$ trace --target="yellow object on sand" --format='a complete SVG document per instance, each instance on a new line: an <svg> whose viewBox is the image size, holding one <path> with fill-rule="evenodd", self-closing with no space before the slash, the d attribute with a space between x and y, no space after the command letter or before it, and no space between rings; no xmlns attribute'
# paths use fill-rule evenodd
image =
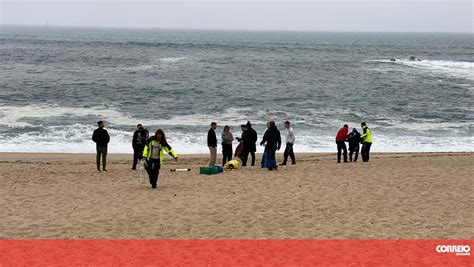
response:
<svg viewBox="0 0 474 267"><path fill-rule="evenodd" d="M229 161L224 165L224 169L239 169L240 167L240 162L238 160L234 159Z"/></svg>

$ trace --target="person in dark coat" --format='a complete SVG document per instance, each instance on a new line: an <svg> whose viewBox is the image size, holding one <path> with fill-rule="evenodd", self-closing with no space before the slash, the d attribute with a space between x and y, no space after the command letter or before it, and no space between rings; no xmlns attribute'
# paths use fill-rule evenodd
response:
<svg viewBox="0 0 474 267"><path fill-rule="evenodd" d="M361 135L357 130L356 128L353 128L352 132L348 134L349 150L349 159L352 163L352 161L356 162L358 158L359 150L359 146ZM353 158L353 153L354 155L354 161Z"/></svg>
<svg viewBox="0 0 474 267"><path fill-rule="evenodd" d="M276 151L280 149L281 145L281 135L275 123L275 121L270 121L269 123L269 127L266 131L261 142L260 143L261 146L265 145L265 152L267 153L268 161L269 161L268 168L270 170L277 170L278 167L276 163L276 154L275 156Z"/></svg>
<svg viewBox="0 0 474 267"><path fill-rule="evenodd" d="M248 155L249 155L251 145L251 141L250 137L249 132L246 125L242 123L241 128L242 132L241 137L236 137L237 140L242 146L243 147L239 157L242 161L242 165L240 166L247 166Z"/></svg>
<svg viewBox="0 0 474 267"><path fill-rule="evenodd" d="M253 129L251 124L249 120L246 125L246 126L248 133L249 138L248 143L248 154L249 152L252 158L251 166L254 166L255 164L255 160L256 144L258 137L257 132Z"/></svg>
<svg viewBox="0 0 474 267"><path fill-rule="evenodd" d="M98 127L93 133L92 139L96 144L96 159L97 171L101 173L100 162L101 157L102 159L102 171L107 172L106 166L106 162L107 154L108 144L110 141L110 137L107 131L108 130L104 130L105 124L102 120L98 122Z"/></svg>
<svg viewBox="0 0 474 267"><path fill-rule="evenodd" d="M217 151L217 139L215 131L217 127L217 123L213 122L211 123L211 127L208 132L207 139L207 146L209 147L210 153L210 159L209 166L211 167L216 165Z"/></svg>
<svg viewBox="0 0 474 267"><path fill-rule="evenodd" d="M136 170L136 166L138 162L139 159L140 161L143 157L142 155L145 146L147 142L149 135L149 131L140 124L137 125L137 130L134 132L132 140L132 147L134 151L133 161L132 166L132 170Z"/></svg>

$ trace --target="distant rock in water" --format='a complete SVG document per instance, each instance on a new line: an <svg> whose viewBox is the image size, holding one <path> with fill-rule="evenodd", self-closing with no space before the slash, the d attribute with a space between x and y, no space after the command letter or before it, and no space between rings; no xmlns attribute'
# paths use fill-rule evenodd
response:
<svg viewBox="0 0 474 267"><path fill-rule="evenodd" d="M397 60L394 58L390 58L390 59L391 62L395 62Z"/></svg>
<svg viewBox="0 0 474 267"><path fill-rule="evenodd" d="M422 61L422 60L414 56L411 56L407 59L410 61Z"/></svg>

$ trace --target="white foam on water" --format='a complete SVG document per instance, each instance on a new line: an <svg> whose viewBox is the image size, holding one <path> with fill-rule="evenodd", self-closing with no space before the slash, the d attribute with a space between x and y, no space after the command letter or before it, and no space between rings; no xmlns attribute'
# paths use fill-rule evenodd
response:
<svg viewBox="0 0 474 267"><path fill-rule="evenodd" d="M46 127L46 131L27 132L12 136L0 136L0 152L47 152L70 153L95 153L95 145L91 139L93 130L97 127L91 125L76 125ZM447 136L442 138L429 136L383 135L374 130L373 138L374 142L372 152L474 152L474 136ZM208 154L206 143L206 130L198 132L183 132L174 130L166 131L169 143L179 154ZM336 146L334 140L334 135L321 133L301 132L296 128L296 136L297 140L294 148L296 152L327 152L332 153L336 151ZM112 127L107 129L111 137L109 148L109 153L132 153L131 142L133 131L118 130ZM284 130L281 130L283 143L281 153L284 149ZM234 130L234 136L240 136L240 130ZM257 146L257 152L263 152L263 146ZM259 142L264 133L259 133ZM218 131L218 141L221 133ZM234 148L238 144L234 141Z"/></svg>
<svg viewBox="0 0 474 267"><path fill-rule="evenodd" d="M128 125L137 125L137 119L127 115L119 111L109 108L104 107L100 108L79 108L69 107L37 106L25 106L21 107L15 106L0 106L0 125L11 127L16 127L35 126L28 123L23 122L20 120L27 118L45 118L59 116L68 116L72 117L85 116L90 116L99 117L114 123ZM90 123L95 124L95 121Z"/></svg>
<svg viewBox="0 0 474 267"><path fill-rule="evenodd" d="M230 108L221 113L211 114L202 114L175 116L169 119L146 120L135 118L117 110L105 107L89 108L83 108L40 106L18 107L4 106L0 108L0 127L21 128L35 126L26 131L14 134L8 131L0 135L0 152L51 152L74 153L95 153L95 144L91 141L92 132L96 128L95 119L98 117L106 121L111 139L109 149L110 153L132 153L131 143L134 128L137 123L142 123L152 132L158 127L162 127L167 133L169 143L180 153L208 153L206 142L207 128L211 121L216 121L220 126L231 125L235 137L240 135L239 125L246 122L249 117L263 117L268 111L254 112L249 108ZM373 152L423 152L474 151L474 136L465 134L473 124L469 122L461 123L453 123L430 121L404 123L394 120L387 120L388 126L378 126L375 122L370 124L375 134ZM335 152L334 135L343 122L335 120L325 126L334 127L334 133L329 134L318 127L311 127L304 130L299 130L298 125L311 126L305 122L294 123L297 139L295 150L301 152ZM76 116L94 116L94 120L89 124L52 125L32 125L21 120L27 118L36 118L41 124L41 119L55 116L70 116L72 121ZM453 134L442 137L429 136L431 130L450 130ZM379 133L378 129L395 129L392 134L384 135ZM265 120L252 120L253 125L263 125ZM401 130L411 130L412 134L396 135ZM345 122L352 126L359 126L359 122ZM187 131L185 126L193 126L193 130ZM263 147L258 146L258 152L263 152ZM185 129L175 129L174 126L181 126ZM259 132L259 140L263 136L263 132ZM285 129L281 129L283 139ZM218 131L218 139L221 131Z"/></svg>
<svg viewBox="0 0 474 267"><path fill-rule="evenodd" d="M164 63L176 63L187 59L184 57L168 57L166 58L161 58L157 60Z"/></svg>
<svg viewBox="0 0 474 267"><path fill-rule="evenodd" d="M122 68L123 70L132 72L141 71L154 70L152 69L158 68L164 65L169 64L178 63L188 59L185 57L166 57L164 58L159 58L155 60L154 59L155 64L147 64L134 66Z"/></svg>
<svg viewBox="0 0 474 267"><path fill-rule="evenodd" d="M0 106L0 125L6 126L12 128L23 128L29 126L41 126L39 125L34 125L22 121L22 119L31 118L46 118L58 116L83 117L91 116L95 118L98 117L108 123L116 125L128 125L133 126L139 123L146 125L155 125L159 126L163 125L172 126L207 126L210 122L214 121L220 124L225 124L237 126L250 120L249 116L243 115L251 113L251 109L247 108L230 108L221 113L217 112L214 114L198 114L174 116L169 119L146 119L134 117L112 108L101 107L91 108L56 107L50 106L26 106L22 107L14 106ZM267 122L260 120L252 120L253 123L262 124ZM95 121L91 121L91 124L95 124Z"/></svg>
<svg viewBox="0 0 474 267"><path fill-rule="evenodd" d="M452 77L463 78L471 80L474 80L474 62L458 61L436 60L409 61L408 59L398 59L394 62L388 60L367 60L370 62L378 62L395 64L400 65L407 66L428 71L433 73L440 74L444 74Z"/></svg>

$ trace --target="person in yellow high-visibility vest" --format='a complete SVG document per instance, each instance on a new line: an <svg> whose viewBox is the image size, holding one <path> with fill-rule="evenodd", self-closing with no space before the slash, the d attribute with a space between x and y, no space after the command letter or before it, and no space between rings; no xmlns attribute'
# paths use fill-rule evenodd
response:
<svg viewBox="0 0 474 267"><path fill-rule="evenodd" d="M363 134L361 136L361 144L362 142L361 154L363 162L368 162L369 160L369 156L370 150L372 143L372 133L370 129L368 128L366 123L362 121L361 126L363 130Z"/></svg>
<svg viewBox="0 0 474 267"><path fill-rule="evenodd" d="M153 137L149 138L145 147L143 151L143 157L147 160L147 165L146 169L150 179L150 183L153 189L156 189L158 181L158 178L160 167L164 160L163 151L167 152L168 154L176 160L178 159L177 155L168 143L167 144L165 133L160 129L158 129Z"/></svg>

